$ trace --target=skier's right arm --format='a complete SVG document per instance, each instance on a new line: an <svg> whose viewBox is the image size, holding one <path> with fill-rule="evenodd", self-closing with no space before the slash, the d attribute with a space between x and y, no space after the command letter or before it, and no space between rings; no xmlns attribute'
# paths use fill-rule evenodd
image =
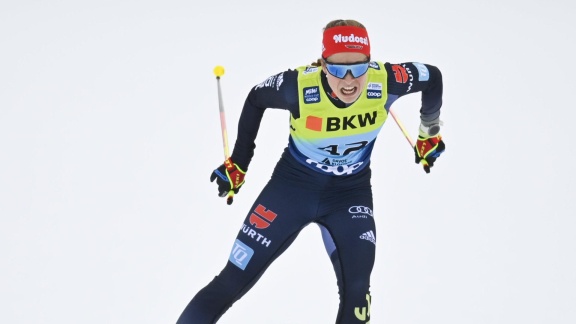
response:
<svg viewBox="0 0 576 324"><path fill-rule="evenodd" d="M270 77L265 80L251 89L245 101L239 120L236 142L231 157L233 161L246 171L254 154L255 142L264 112L268 108L272 108L285 109L293 112L298 109L298 103L297 80L298 72L293 70L288 70Z"/></svg>
<svg viewBox="0 0 576 324"><path fill-rule="evenodd" d="M244 177L254 153L255 146L255 141L264 112L268 108L277 108L290 110L292 112L298 109L297 76L299 72L290 70L271 76L261 83L252 88L246 99L239 119L237 137L232 155L221 165L212 172L210 179L212 181L217 180L219 196L224 197L228 192L232 190L236 193L244 183Z"/></svg>

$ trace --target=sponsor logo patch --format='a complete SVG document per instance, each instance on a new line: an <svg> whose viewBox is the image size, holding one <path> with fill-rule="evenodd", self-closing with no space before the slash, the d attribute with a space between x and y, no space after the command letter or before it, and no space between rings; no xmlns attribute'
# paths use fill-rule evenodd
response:
<svg viewBox="0 0 576 324"><path fill-rule="evenodd" d="M358 238L365 240L367 240L373 243L374 244L376 244L376 238L372 230L369 231L364 233Z"/></svg>
<svg viewBox="0 0 576 324"><path fill-rule="evenodd" d="M230 255L229 260L231 262L239 268L245 271L245 269L254 253L254 250L239 240L237 239L235 242Z"/></svg>
<svg viewBox="0 0 576 324"><path fill-rule="evenodd" d="M367 37L360 37L353 34L347 35L338 34L333 36L333 39L334 43L342 43L340 42L349 43L358 43L362 44L369 45Z"/></svg>
<svg viewBox="0 0 576 324"><path fill-rule="evenodd" d="M367 98L370 99L378 99L382 97L382 95L381 91L368 91L367 94Z"/></svg>
<svg viewBox="0 0 576 324"><path fill-rule="evenodd" d="M371 208L364 206L351 206L348 211L350 213L356 216L356 215L360 214L365 215L372 217L373 217L373 213L371 209Z"/></svg>
<svg viewBox="0 0 576 324"><path fill-rule="evenodd" d="M249 226L242 224L242 226L241 231L248 236L257 242L258 242L267 247L269 247L269 246L272 241L267 238L256 231Z"/></svg>
<svg viewBox="0 0 576 324"><path fill-rule="evenodd" d="M376 110L371 113L367 113L340 117L325 117L326 122L325 131L329 132L367 127L376 124L378 113ZM323 118L315 116L306 116L306 128L315 131L322 131L324 120ZM381 97L381 91L375 90L369 90L377 93L377 91Z"/></svg>
<svg viewBox="0 0 576 324"><path fill-rule="evenodd" d="M366 296L367 306L361 307L355 307L354 311L356 318L362 321L364 321L369 320L370 316L371 300L371 296L367 292ZM370 323L368 322L367 322L365 323Z"/></svg>
<svg viewBox="0 0 576 324"><path fill-rule="evenodd" d="M359 162L349 165L339 165L335 166L331 165L326 165L308 158L306 162L311 165L313 165L324 172L329 173L340 176L341 175L350 175L363 164L363 162Z"/></svg>
<svg viewBox="0 0 576 324"><path fill-rule="evenodd" d="M285 73L282 73L278 75L278 77L276 81L276 90L278 91L280 87L283 82L283 74Z"/></svg>
<svg viewBox="0 0 576 324"><path fill-rule="evenodd" d="M376 123L378 112L374 110L371 114L367 113L349 116L339 117L327 117L326 122L327 120L326 132L352 129L361 128L372 125Z"/></svg>
<svg viewBox="0 0 576 324"><path fill-rule="evenodd" d="M382 83L370 82L369 82L367 86L367 89L370 90L382 90Z"/></svg>
<svg viewBox="0 0 576 324"><path fill-rule="evenodd" d="M254 87L254 90L261 89L259 88L269 87L273 88L274 86L278 90L283 81L283 72L276 75L270 77L265 80Z"/></svg>
<svg viewBox="0 0 576 324"><path fill-rule="evenodd" d="M382 83L377 83L369 82L367 86L367 98L370 99L378 99L382 97Z"/></svg>
<svg viewBox="0 0 576 324"><path fill-rule="evenodd" d="M313 86L315 87L307 87L303 89L303 93L304 101L306 104L319 103L321 100L319 88L318 86Z"/></svg>
<svg viewBox="0 0 576 324"><path fill-rule="evenodd" d="M315 131L322 131L322 118L314 116L307 116L306 123L306 128Z"/></svg>
<svg viewBox="0 0 576 324"><path fill-rule="evenodd" d="M317 67L308 67L302 72L304 75L317 72L319 68Z"/></svg>
<svg viewBox="0 0 576 324"><path fill-rule="evenodd" d="M397 83L406 83L408 80L408 75L406 70L403 66L399 65L392 65L392 69L394 73L395 79Z"/></svg>
<svg viewBox="0 0 576 324"><path fill-rule="evenodd" d="M418 80L421 81L428 81L429 79L429 73L428 69L424 64L416 62L414 62L413 65L417 68L419 76L418 75Z"/></svg>
<svg viewBox="0 0 576 324"><path fill-rule="evenodd" d="M404 83L402 84L408 83L408 87L406 91L406 92L410 92L411 88L412 88L414 79L414 76L410 68L404 64L402 65L393 65L392 68L394 72L395 79L397 83Z"/></svg>
<svg viewBox="0 0 576 324"><path fill-rule="evenodd" d="M250 216L249 221L251 225L258 229L264 229L270 226L270 224L277 218L277 214L267 209L263 205L259 204L254 210Z"/></svg>

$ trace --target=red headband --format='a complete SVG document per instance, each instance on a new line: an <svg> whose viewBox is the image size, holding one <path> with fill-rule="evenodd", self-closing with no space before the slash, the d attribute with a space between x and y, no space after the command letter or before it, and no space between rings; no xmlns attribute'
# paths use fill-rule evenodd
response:
<svg viewBox="0 0 576 324"><path fill-rule="evenodd" d="M322 57L327 58L335 53L348 52L358 52L370 57L370 45L367 30L364 28L353 26L339 26L330 28L324 30L322 45L323 45L322 52Z"/></svg>

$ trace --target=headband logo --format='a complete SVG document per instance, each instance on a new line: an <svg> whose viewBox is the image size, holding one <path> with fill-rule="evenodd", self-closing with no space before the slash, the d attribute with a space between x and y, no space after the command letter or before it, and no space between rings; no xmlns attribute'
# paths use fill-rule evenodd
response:
<svg viewBox="0 0 576 324"><path fill-rule="evenodd" d="M332 36L335 43L339 43L343 42L346 43L358 43L368 45L368 37L362 37L356 36L353 34L348 35L344 36L341 34L340 34Z"/></svg>

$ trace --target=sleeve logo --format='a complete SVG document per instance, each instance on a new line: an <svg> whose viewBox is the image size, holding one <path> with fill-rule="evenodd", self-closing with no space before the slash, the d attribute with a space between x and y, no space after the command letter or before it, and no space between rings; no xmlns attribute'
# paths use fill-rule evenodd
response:
<svg viewBox="0 0 576 324"><path fill-rule="evenodd" d="M429 73L428 69L424 64L415 62L412 64L417 68L418 72L418 80L421 81L428 81L429 79Z"/></svg>

